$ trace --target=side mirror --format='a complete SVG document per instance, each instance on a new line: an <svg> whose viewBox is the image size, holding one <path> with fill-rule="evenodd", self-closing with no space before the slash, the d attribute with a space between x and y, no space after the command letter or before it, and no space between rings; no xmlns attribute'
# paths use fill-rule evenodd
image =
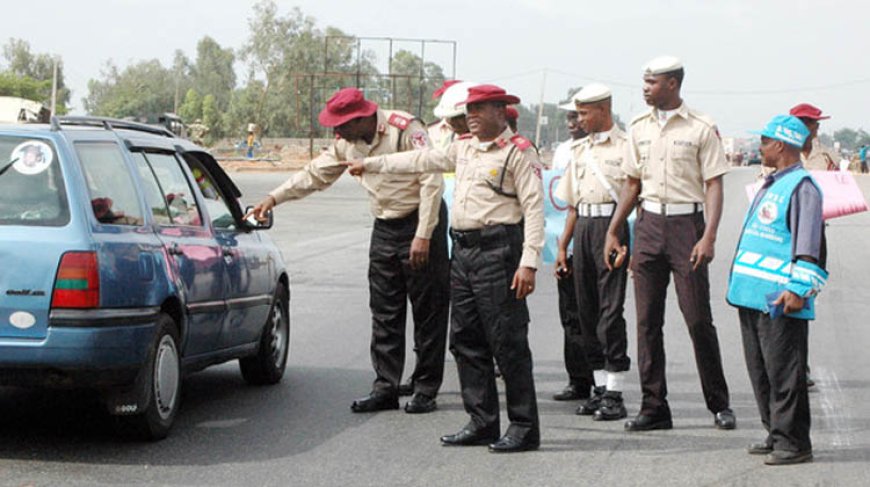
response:
<svg viewBox="0 0 870 487"><path fill-rule="evenodd" d="M274 221L273 217L273 213L271 210L267 212L267 220L264 222L259 221L252 216L244 220L245 227L252 230L264 230L271 229L273 225ZM245 208L244 214L249 214L255 207L250 205Z"/></svg>

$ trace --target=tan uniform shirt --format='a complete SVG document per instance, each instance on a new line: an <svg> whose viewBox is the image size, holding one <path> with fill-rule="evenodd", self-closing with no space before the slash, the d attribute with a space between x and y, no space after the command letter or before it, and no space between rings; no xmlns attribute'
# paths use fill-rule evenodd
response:
<svg viewBox="0 0 870 487"><path fill-rule="evenodd" d="M726 173L729 168L715 123L707 116L689 108L683 103L662 127L657 120L658 114L656 108L635 118L629 127L629 155L623 167L627 176L641 180L642 185L640 199L662 203L703 203L705 199L705 182Z"/></svg>
<svg viewBox="0 0 870 487"><path fill-rule="evenodd" d="M612 196L593 171L590 162L594 160L598 168L615 193L619 195L626 178L622 168L628 158L628 149L627 135L615 124L610 131L589 135L572 143L573 157L556 189L555 196L576 207L577 203L598 204L615 202Z"/></svg>
<svg viewBox="0 0 870 487"><path fill-rule="evenodd" d="M830 165L837 169L838 159L835 159L833 155L833 150L826 147L821 144L820 140L817 137L812 140L812 147L809 156L805 156L802 151L801 156L801 160L806 170L829 170Z"/></svg>
<svg viewBox="0 0 870 487"><path fill-rule="evenodd" d="M431 146L440 149L445 150L450 143L456 138L455 133L448 123L444 120L428 127L428 133Z"/></svg>
<svg viewBox="0 0 870 487"><path fill-rule="evenodd" d="M511 140L515 133L507 129L490 143L482 143L475 137L464 136L455 140L446 150L428 149L381 157L365 158L366 171L396 173L419 172L456 172L456 183L451 214L451 228L458 230L472 230L499 224L514 224L524 221L524 233L525 237L520 265L525 267L538 268L544 240L543 192L540 161L536 150L531 146L521 151L518 146L511 155L511 149L516 145ZM503 192L518 195L514 197L501 195L494 191L493 186L497 188L507 161L502 187Z"/></svg>
<svg viewBox="0 0 870 487"><path fill-rule="evenodd" d="M301 170L295 173L284 183L269 194L279 203L307 196L313 192L325 189L335 182L347 168L339 162L357 160L365 157L419 149L428 147L428 139L425 128L408 113L379 109L377 113L378 124L375 136L370 145L361 140L353 143L338 138L331 148L311 161ZM443 188L443 180L440 175L424 174L382 174L366 173L357 179L369 195L372 215L379 219L395 219L405 217L419 208L419 220L415 235L419 238L429 239L437 224ZM410 122L404 130L390 123L390 118L394 113Z"/></svg>

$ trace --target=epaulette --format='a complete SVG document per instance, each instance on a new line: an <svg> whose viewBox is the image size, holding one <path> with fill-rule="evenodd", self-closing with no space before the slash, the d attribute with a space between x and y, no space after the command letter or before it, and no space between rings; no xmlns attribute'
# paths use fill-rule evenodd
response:
<svg viewBox="0 0 870 487"><path fill-rule="evenodd" d="M468 133L463 134L458 137L458 140L464 140L472 138L473 136L470 132L466 132Z"/></svg>
<svg viewBox="0 0 870 487"><path fill-rule="evenodd" d="M688 111L689 116L703 123L711 128L715 128L716 126L715 122L712 118L707 115L689 108Z"/></svg>
<svg viewBox="0 0 870 487"><path fill-rule="evenodd" d="M412 120L412 119L403 116L396 113L394 113L389 116L388 123L400 129L400 130L404 130L408 127Z"/></svg>
<svg viewBox="0 0 870 487"><path fill-rule="evenodd" d="M518 134L516 134L509 139L515 145L522 151L523 151L533 146L532 142L526 138Z"/></svg>
<svg viewBox="0 0 870 487"><path fill-rule="evenodd" d="M631 126L642 120L647 117L650 117L652 114L652 110L645 112L633 117L629 124L629 126Z"/></svg>

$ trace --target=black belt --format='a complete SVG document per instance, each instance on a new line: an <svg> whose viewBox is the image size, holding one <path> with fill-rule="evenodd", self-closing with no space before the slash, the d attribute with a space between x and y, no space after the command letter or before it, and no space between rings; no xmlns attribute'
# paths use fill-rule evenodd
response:
<svg viewBox="0 0 870 487"><path fill-rule="evenodd" d="M522 228L521 224L500 224L496 225L487 226L482 229L466 230L456 230L451 228L449 232L452 239L455 245L464 248L471 248L478 247L485 248L506 242L508 238L518 233L522 235Z"/></svg>

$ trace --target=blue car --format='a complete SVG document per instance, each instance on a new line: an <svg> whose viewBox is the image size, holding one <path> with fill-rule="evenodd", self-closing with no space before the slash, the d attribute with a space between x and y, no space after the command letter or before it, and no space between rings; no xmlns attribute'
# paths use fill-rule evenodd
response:
<svg viewBox="0 0 870 487"><path fill-rule="evenodd" d="M117 120L89 117L53 118L50 124L0 126L0 385L99 390L110 414L117 415L123 430L148 439L161 439L167 435L179 409L183 374L238 358L243 379L252 384L277 384L283 376L289 349L289 278L281 254L264 231L272 224L245 220L239 189L205 150L158 127Z"/></svg>

